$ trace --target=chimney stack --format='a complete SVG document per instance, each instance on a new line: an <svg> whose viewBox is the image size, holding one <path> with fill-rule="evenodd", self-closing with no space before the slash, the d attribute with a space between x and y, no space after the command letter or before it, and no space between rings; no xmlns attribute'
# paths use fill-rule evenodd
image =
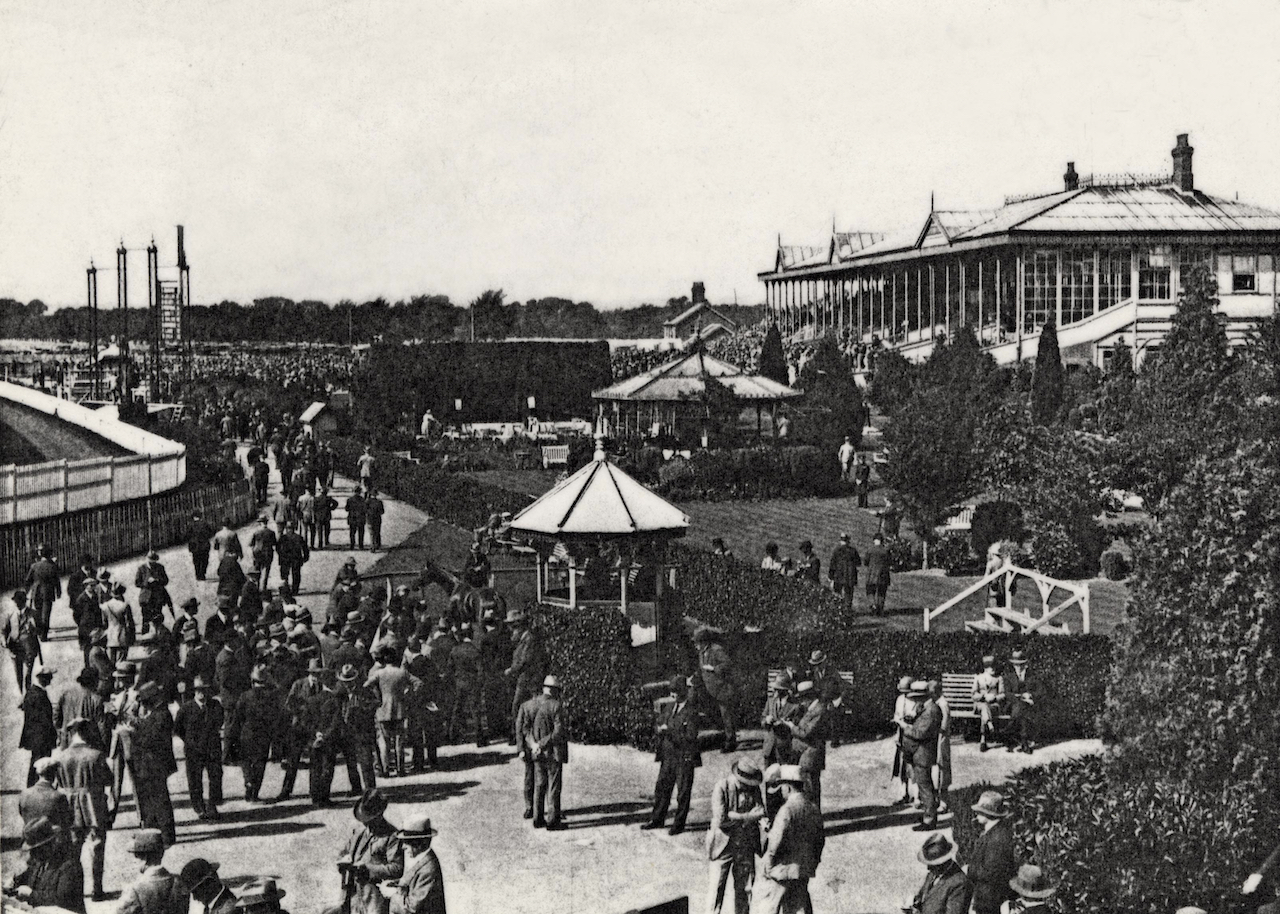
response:
<svg viewBox="0 0 1280 914"><path fill-rule="evenodd" d="M704 283L700 281L695 281L692 286L692 304L698 304L706 301L705 294L705 288Z"/></svg>
<svg viewBox="0 0 1280 914"><path fill-rule="evenodd" d="M1068 162L1066 171L1063 176L1064 180L1064 187L1066 191L1073 191L1078 189L1079 185L1079 177L1074 167L1074 162Z"/></svg>
<svg viewBox="0 0 1280 914"><path fill-rule="evenodd" d="M1173 166L1172 181L1182 192L1194 192L1194 182L1192 166L1192 160L1194 149L1189 145L1187 133L1177 135L1176 145L1172 151L1172 160Z"/></svg>

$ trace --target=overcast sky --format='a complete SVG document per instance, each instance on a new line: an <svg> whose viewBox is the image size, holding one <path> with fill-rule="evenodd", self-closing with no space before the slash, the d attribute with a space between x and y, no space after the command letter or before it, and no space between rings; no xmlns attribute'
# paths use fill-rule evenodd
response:
<svg viewBox="0 0 1280 914"><path fill-rule="evenodd" d="M444 292L460 303L493 286L515 299L558 295L608 306L667 300L702 278L713 301L760 301L758 272L771 266L775 242L824 243L831 227L889 230L923 223L933 191L939 209L997 205L1005 195L1057 188L1068 158L1081 171L1167 171L1175 134L1190 131L1199 188L1280 208L1280 6L1272 2L869 3L373 2L0 2L0 296L82 305L88 259L111 270L120 238L131 250L131 300L145 305L145 246L154 231L164 264L175 262L174 224L184 223L196 302L278 295L334 301ZM102 303L115 304L114 275L99 276Z"/></svg>

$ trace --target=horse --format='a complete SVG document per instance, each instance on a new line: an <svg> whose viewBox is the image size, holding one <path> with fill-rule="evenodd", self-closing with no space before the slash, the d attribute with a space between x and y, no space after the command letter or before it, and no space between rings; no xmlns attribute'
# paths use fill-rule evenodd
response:
<svg viewBox="0 0 1280 914"><path fill-rule="evenodd" d="M493 611L500 620L505 618L507 606L505 599L491 587L475 588L468 584L460 575L443 568L428 559L419 577L419 586L425 592L430 585L439 586L449 598L448 618L453 625L470 622L478 632L482 628L486 611Z"/></svg>

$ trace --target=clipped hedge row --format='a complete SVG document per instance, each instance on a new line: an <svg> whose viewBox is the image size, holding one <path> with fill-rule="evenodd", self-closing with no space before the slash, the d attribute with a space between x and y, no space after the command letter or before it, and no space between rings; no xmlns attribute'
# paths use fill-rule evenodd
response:
<svg viewBox="0 0 1280 914"><path fill-rule="evenodd" d="M661 465L657 474L658 491L676 499L731 499L812 496L825 497L848 494L852 491L852 484L841 479L839 464L834 453L812 446L800 446L699 450L689 458L675 458Z"/></svg>
<svg viewBox="0 0 1280 914"><path fill-rule="evenodd" d="M548 671L561 677L571 740L591 744L637 744L646 738L652 726L652 704L644 700L635 684L636 676L629 621L614 609L596 606L581 606L575 609L540 603L534 617L534 628L541 634L549 656Z"/></svg>
<svg viewBox="0 0 1280 914"><path fill-rule="evenodd" d="M894 686L902 675L937 679L945 672L979 672L983 654L992 653L1003 660L1015 649L1024 649L1044 684L1045 698L1037 708L1042 737L1095 736L1110 677L1112 642L1104 636L1024 636L962 632L938 634L895 631L872 631L856 628L857 620L830 591L764 571L742 562L687 548L676 598L679 613L726 631L726 642L736 659L744 711L752 715L764 705L766 671L792 660L804 662L815 648L827 652L839 670L852 670L857 701L850 703L851 727L863 733L885 732L896 696Z"/></svg>
<svg viewBox="0 0 1280 914"><path fill-rule="evenodd" d="M531 502L527 496L481 482L470 476L445 472L435 467L414 463L375 449L374 454L376 459L374 483L379 492L427 511L432 517L468 529L475 529L484 525L492 514L507 511L515 514ZM363 444L348 438L331 439L337 469L348 475L356 477L356 461L363 452Z"/></svg>
<svg viewBox="0 0 1280 914"><path fill-rule="evenodd" d="M1057 885L1056 909L1074 914L1111 914L1118 911L1172 911L1194 905L1223 914L1243 914L1255 910L1260 899L1241 897L1238 888L1271 848L1277 823L1275 812L1266 810L1257 794L1244 784L1211 790L1133 767L1123 756L1095 755L1023 770L999 788L1009 797L1018 858L1042 866ZM953 824L960 862L965 862L980 829L969 807L985 784L952 794Z"/></svg>

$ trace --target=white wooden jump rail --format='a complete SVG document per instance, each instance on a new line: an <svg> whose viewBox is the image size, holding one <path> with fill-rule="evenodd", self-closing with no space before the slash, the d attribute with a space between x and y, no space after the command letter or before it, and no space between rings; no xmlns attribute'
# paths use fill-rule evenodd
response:
<svg viewBox="0 0 1280 914"><path fill-rule="evenodd" d="M541 449L543 468L546 469L553 465L567 466L569 455L569 445L552 445L550 446L543 446Z"/></svg>
<svg viewBox="0 0 1280 914"><path fill-rule="evenodd" d="M1070 608L1078 606L1082 614L1082 631L1086 634L1090 632L1089 586L1055 579L1041 573L1006 563L1001 568L989 573L935 609L925 608L923 612L923 630L929 632L931 621L975 594L983 593L992 582L1000 579L1006 595L1005 607L989 606L985 608L985 619L977 621L965 621L966 628L971 631L990 631L1050 634L1067 634L1070 630L1065 623L1051 624L1057 617ZM1011 586L1017 578L1026 578L1034 583L1041 597L1041 614L1037 617L1012 609L1009 591ZM1051 608L1049 603L1052 592L1059 588L1070 593L1068 599Z"/></svg>

